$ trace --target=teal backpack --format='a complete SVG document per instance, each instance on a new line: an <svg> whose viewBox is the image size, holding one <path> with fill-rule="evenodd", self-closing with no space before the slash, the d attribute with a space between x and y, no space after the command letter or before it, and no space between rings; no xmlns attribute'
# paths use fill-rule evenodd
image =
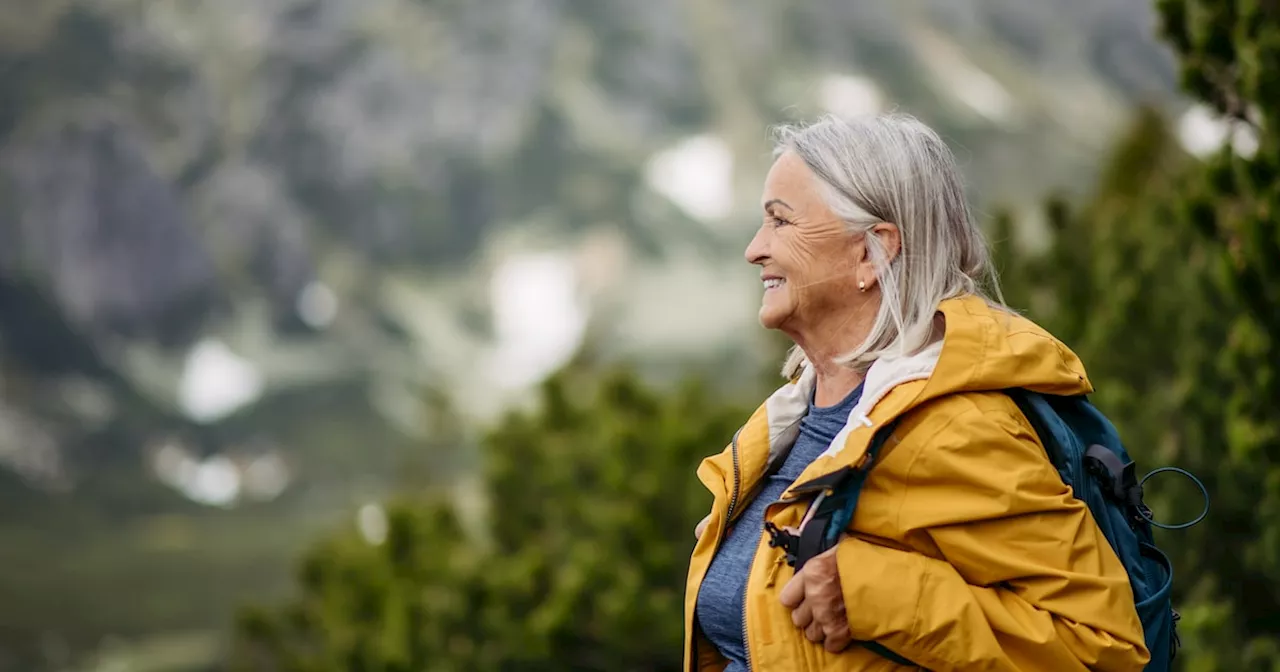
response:
<svg viewBox="0 0 1280 672"><path fill-rule="evenodd" d="M1039 394L1021 388L1006 390L1036 431L1053 465L1078 499L1083 499L1128 573L1151 659L1145 670L1163 672L1170 669L1180 643L1175 628L1180 615L1173 609L1171 598L1173 571L1169 558L1154 543L1153 528L1186 529L1207 517L1209 495L1204 485L1190 473L1174 467L1157 468L1138 480L1135 467L1111 422L1083 396L1059 396ZM848 468L793 488L795 494L825 492L802 536L795 536L766 522L771 546L785 548L788 562L798 571L807 560L834 546L852 519L864 481L894 426L889 425L877 432L868 449L868 467L860 471ZM1193 521L1177 525L1158 524L1143 501L1143 486L1152 475L1166 471L1179 473L1191 479L1204 495L1205 508ZM873 641L861 644L900 665L914 664Z"/></svg>

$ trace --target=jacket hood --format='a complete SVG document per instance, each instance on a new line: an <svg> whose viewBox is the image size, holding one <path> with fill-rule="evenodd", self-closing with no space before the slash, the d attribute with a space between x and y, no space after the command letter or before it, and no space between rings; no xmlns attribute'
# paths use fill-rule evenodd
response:
<svg viewBox="0 0 1280 672"><path fill-rule="evenodd" d="M1027 318L991 305L980 297L968 296L942 301L938 310L944 321L943 338L914 355L878 359L868 370L861 399L824 456L837 456L870 430L889 422L917 406L949 394L1025 388L1036 392L1059 395L1089 394L1093 390L1080 360L1067 346ZM752 424L767 420L768 461L775 459L794 443L817 379L811 366L804 365L800 374L769 397L742 433L764 439L763 431L752 431Z"/></svg>

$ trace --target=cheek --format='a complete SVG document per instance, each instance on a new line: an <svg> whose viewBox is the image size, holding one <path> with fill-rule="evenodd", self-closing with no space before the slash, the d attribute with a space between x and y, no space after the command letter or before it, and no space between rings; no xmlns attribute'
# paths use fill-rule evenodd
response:
<svg viewBox="0 0 1280 672"><path fill-rule="evenodd" d="M793 247L791 259L792 270L791 276L798 280L793 287L798 295L814 299L835 293L841 293L852 283L856 284L855 271L856 267L849 255L837 248L834 241L830 241L825 245L809 245L799 244Z"/></svg>
<svg viewBox="0 0 1280 672"><path fill-rule="evenodd" d="M818 263L819 259L817 253L818 248L810 238L802 233L795 233L777 241L775 249L775 258L780 264L785 265L788 276L808 276Z"/></svg>

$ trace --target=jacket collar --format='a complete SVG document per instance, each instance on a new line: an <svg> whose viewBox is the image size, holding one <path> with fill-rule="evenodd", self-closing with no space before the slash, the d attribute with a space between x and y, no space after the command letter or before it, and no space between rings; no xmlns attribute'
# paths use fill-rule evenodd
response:
<svg viewBox="0 0 1280 672"><path fill-rule="evenodd" d="M859 465L875 432L925 401L956 392L997 390L1018 387L1056 394L1083 394L1092 391L1079 359L1062 343L1030 321L1010 311L994 307L978 296L967 296L943 301L938 308L945 322L943 339L911 355L878 359L868 370L862 397L827 450L802 473L796 482L803 483L846 466ZM750 491L761 476L788 454L799 433L799 423L807 413L817 376L807 364L798 376L777 390L761 405L739 434L737 448L741 467L742 491Z"/></svg>

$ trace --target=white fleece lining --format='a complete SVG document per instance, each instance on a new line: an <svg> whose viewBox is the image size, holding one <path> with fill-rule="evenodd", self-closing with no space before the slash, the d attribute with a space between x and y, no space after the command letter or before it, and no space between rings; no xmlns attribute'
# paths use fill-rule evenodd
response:
<svg viewBox="0 0 1280 672"><path fill-rule="evenodd" d="M882 358L874 362L869 369L863 385L863 392L841 431L836 436L828 448L820 457L836 455L844 448L851 433L860 426L873 427L869 414L879 402L894 388L905 383L929 378L936 367L943 347L941 340L913 355L899 358ZM772 394L765 403L769 429L770 458L791 446L798 436L800 420L807 414L816 383L816 374L812 366L806 363L796 381L787 383Z"/></svg>
<svg viewBox="0 0 1280 672"><path fill-rule="evenodd" d="M798 436L799 430L799 422L807 413L812 393L816 383L816 374L811 367L805 367L798 379L794 382L789 382L770 396L765 402L769 431L770 459L783 449L792 445Z"/></svg>
<svg viewBox="0 0 1280 672"><path fill-rule="evenodd" d="M935 369L942 350L943 342L939 341L913 355L901 358L882 358L874 362L868 371L864 384L863 392L858 402L852 410L845 426L836 436L829 447L820 457L834 456L845 448L850 434L860 426L875 427L868 414L894 388L905 383L929 378Z"/></svg>

